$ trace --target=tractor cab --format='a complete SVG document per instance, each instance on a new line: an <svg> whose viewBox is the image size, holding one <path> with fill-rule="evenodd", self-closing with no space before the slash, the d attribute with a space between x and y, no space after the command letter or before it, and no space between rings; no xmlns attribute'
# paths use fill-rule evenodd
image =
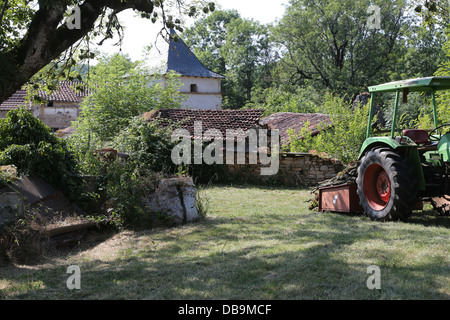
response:
<svg viewBox="0 0 450 320"><path fill-rule="evenodd" d="M390 133L390 138L397 141L402 145L408 145L412 142L420 146L436 147L444 134L443 132L444 128L450 130L450 124L446 124L441 126L438 125L436 101L435 96L437 91L450 89L450 77L428 77L415 79L398 81L388 83L369 87L369 93L371 93L370 108L366 138L370 139L362 148L360 156L369 145L376 142L377 138L373 136L374 132L372 131L373 111L374 102L376 101L376 93L381 92L392 92L396 94L395 102L392 117ZM427 92L431 94L432 100L432 108L433 114L434 130L429 132L422 129L404 129L401 133L400 137L396 137L396 133L399 132L397 127L398 113L401 93L403 95L402 100L406 104L410 92ZM390 145L395 148L392 142Z"/></svg>
<svg viewBox="0 0 450 320"><path fill-rule="evenodd" d="M450 147L449 143L450 139L450 124L438 125L437 110L435 95L437 91L450 89L450 77L429 77L392 82L384 84L368 87L371 94L371 102L369 116L369 123L366 136L367 139L361 150L360 159L365 151L372 146L378 144L386 144L394 149L406 147L416 146L420 156L425 158L431 163L435 163L435 159L439 158L446 162L450 162ZM397 122L400 99L400 94L403 94L402 101L406 103L410 92L429 92L432 98L432 106L434 129L430 131L419 129L404 129L401 131L397 126ZM396 95L390 131L390 137L376 137L371 125L373 118L373 108L375 97L377 92L394 92ZM400 132L400 136L395 134Z"/></svg>
<svg viewBox="0 0 450 320"><path fill-rule="evenodd" d="M450 214L450 124L438 125L436 98L437 91L450 89L450 77L428 77L392 82L369 87L369 92L371 96L366 139L362 145L359 157L360 162L357 181L360 202L366 214L375 220L385 220L406 219L411 213L415 203L419 200L424 198L441 199L447 196L449 200L448 208L442 212ZM407 101L410 92L426 92L431 94L434 129L430 131L411 128L400 130L397 125L400 96L403 95L403 102ZM380 92L395 92L395 102L391 122L391 127L386 136L377 136L377 132L373 131L372 126L376 96Z"/></svg>

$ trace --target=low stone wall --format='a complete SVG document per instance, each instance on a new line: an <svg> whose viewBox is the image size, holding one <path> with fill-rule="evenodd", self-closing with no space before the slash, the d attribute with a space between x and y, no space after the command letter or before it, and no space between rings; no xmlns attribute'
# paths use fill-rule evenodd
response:
<svg viewBox="0 0 450 320"><path fill-rule="evenodd" d="M338 173L344 169L344 165L339 161L334 159L324 158L314 154L306 153L281 153L279 160L279 170L277 174L272 176L261 176L261 164L249 164L249 154L246 154L246 164L240 164L226 165L226 168L229 173L249 182L257 182L279 184L290 186L296 186L309 187L318 185L322 181L335 177Z"/></svg>

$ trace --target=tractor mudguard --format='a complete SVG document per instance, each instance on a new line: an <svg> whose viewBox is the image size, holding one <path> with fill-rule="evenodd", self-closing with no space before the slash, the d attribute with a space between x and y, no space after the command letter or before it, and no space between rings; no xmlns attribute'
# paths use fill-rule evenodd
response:
<svg viewBox="0 0 450 320"><path fill-rule="evenodd" d="M413 146L413 147L417 147L417 145L409 139L406 139L407 143L405 143L401 144L400 142L395 139L388 137L368 137L364 142L361 148L360 153L358 159L360 160L365 153L369 150L377 146L386 146L394 150L398 149L399 148L405 148Z"/></svg>
<svg viewBox="0 0 450 320"><path fill-rule="evenodd" d="M411 140L407 138L401 141L388 137L370 137L365 140L363 144L359 155L358 160L360 160L367 151L373 148L378 147L387 147L393 150L398 150L402 149L402 153L406 155L414 169L414 173L417 178L417 188L420 192L425 190L425 178L423 172L421 163L419 153L417 149L418 146Z"/></svg>

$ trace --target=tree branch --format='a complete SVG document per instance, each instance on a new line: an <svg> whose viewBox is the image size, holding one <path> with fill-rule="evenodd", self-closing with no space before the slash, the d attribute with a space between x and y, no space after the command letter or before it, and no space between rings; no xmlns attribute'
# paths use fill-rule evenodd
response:
<svg viewBox="0 0 450 320"><path fill-rule="evenodd" d="M0 93L0 101L4 101L25 84L32 76L49 63L60 55L78 41L84 37L92 30L97 19L106 8L111 8L117 13L130 8L148 13L152 13L154 8L152 0L85 0L79 7L80 9L81 29L69 29L63 20L65 11L67 10L67 2L63 1L41 2L39 9L34 16L27 33L17 47L13 49L5 54L5 59L13 60L16 67L5 76L2 76L2 84L6 82Z"/></svg>
<svg viewBox="0 0 450 320"><path fill-rule="evenodd" d="M8 5L8 0L5 0L2 10L0 14L0 25L2 24L2 20L4 15L4 13Z"/></svg>

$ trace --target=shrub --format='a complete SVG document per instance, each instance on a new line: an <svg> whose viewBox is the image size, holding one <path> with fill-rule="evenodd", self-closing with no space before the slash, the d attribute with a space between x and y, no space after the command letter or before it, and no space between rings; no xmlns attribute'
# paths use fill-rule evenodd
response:
<svg viewBox="0 0 450 320"><path fill-rule="evenodd" d="M289 134L291 147L291 152L305 152L313 149L320 153L324 152L330 156L336 158L344 163L348 163L358 158L360 148L366 137L367 122L369 105L353 107L349 102L346 102L344 98L330 94L326 94L324 99L323 112L330 115L333 127L325 130L317 136L313 138L306 130L302 130L299 135L290 130Z"/></svg>
<svg viewBox="0 0 450 320"><path fill-rule="evenodd" d="M311 87L302 88L298 88L293 91L287 91L280 87L278 88L272 87L265 89L258 89L253 92L251 102L247 103L246 107L265 109L265 116L269 116L271 114L279 112L286 112L309 113L318 112L317 107L323 103L323 94Z"/></svg>
<svg viewBox="0 0 450 320"><path fill-rule="evenodd" d="M171 152L173 145L169 130L161 128L156 122L147 123L141 116L131 118L129 126L123 129L109 144L104 146L116 149L123 153L129 154L127 160L116 158L103 157L93 149L85 152L79 152L80 164L80 170L86 174L98 176L99 183L98 187L105 192L105 201L101 213L105 215L118 227L125 225L132 226L137 224L151 227L159 218L142 205L142 200L156 189L161 179L174 174L177 170L171 159ZM91 196L96 196L94 191Z"/></svg>
<svg viewBox="0 0 450 320"><path fill-rule="evenodd" d="M40 177L56 188L59 188L68 195L74 195L78 187L80 182L78 173L76 169L76 161L72 151L65 141L55 136L51 133L51 129L44 124L30 113L27 109L23 107L9 111L6 118L0 120L0 165L13 165L17 168L19 175L35 175Z"/></svg>
<svg viewBox="0 0 450 320"><path fill-rule="evenodd" d="M160 126L157 121L147 122L140 116L132 118L129 126L120 132L120 133L114 140L112 144L114 147L130 155L129 161L136 170L144 170L156 172L174 173L177 168L173 163L171 159L171 153L175 143L171 141L171 130Z"/></svg>

